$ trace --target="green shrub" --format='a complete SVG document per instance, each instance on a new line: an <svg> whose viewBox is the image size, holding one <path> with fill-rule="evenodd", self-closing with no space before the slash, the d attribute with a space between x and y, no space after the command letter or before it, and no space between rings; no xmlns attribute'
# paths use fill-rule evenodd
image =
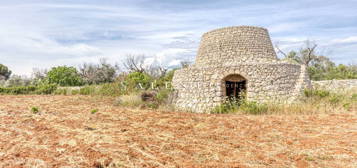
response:
<svg viewBox="0 0 357 168"><path fill-rule="evenodd" d="M71 91L71 95L78 95L80 92L80 90L76 89L75 89Z"/></svg>
<svg viewBox="0 0 357 168"><path fill-rule="evenodd" d="M172 91L173 90L167 89L161 89L161 91L160 89L156 95L156 98L159 103L165 103L169 96Z"/></svg>
<svg viewBox="0 0 357 168"><path fill-rule="evenodd" d="M52 84L46 84L48 85L32 86L28 86L10 87L5 88L1 87L0 89L0 93L5 94L11 94L15 95L22 94L51 94L56 90L57 86Z"/></svg>
<svg viewBox="0 0 357 168"><path fill-rule="evenodd" d="M10 76L12 72L8 69L8 67L2 64L0 64L0 79L4 78L2 79L7 80Z"/></svg>
<svg viewBox="0 0 357 168"><path fill-rule="evenodd" d="M119 83L107 83L99 85L98 95L99 94L103 96L119 96L121 93L122 92L120 88Z"/></svg>
<svg viewBox="0 0 357 168"><path fill-rule="evenodd" d="M148 74L141 72L130 72L126 77L125 82L128 87L128 89L132 89L136 90L141 89L147 89L151 87L152 78Z"/></svg>
<svg viewBox="0 0 357 168"><path fill-rule="evenodd" d="M244 101L239 107L240 110L248 114L258 115L262 114L266 114L268 110L268 106L265 104L260 104L256 102L254 102Z"/></svg>
<svg viewBox="0 0 357 168"><path fill-rule="evenodd" d="M171 89L171 84L174 74L176 70L177 69L172 69L174 70L171 70L164 75L164 76L159 78L155 83L155 87L157 87L161 89Z"/></svg>
<svg viewBox="0 0 357 168"><path fill-rule="evenodd" d="M37 107L31 107L31 111L34 115L35 114L39 113L39 108Z"/></svg>
<svg viewBox="0 0 357 168"><path fill-rule="evenodd" d="M8 80L4 83L5 85L3 86L10 87L15 87L26 86L30 86L33 81L32 80L32 79L25 77L27 76L12 75L11 77L7 79Z"/></svg>
<svg viewBox="0 0 357 168"><path fill-rule="evenodd" d="M85 86L79 89L79 94L82 95L90 95L94 94L95 90L95 86L93 85L91 86Z"/></svg>
<svg viewBox="0 0 357 168"><path fill-rule="evenodd" d="M91 114L94 114L98 112L100 110L96 109L92 109L91 112Z"/></svg>
<svg viewBox="0 0 357 168"><path fill-rule="evenodd" d="M331 94L330 98L329 96L329 101L332 105L336 105L341 102L342 102L342 101L344 97L341 95L335 94Z"/></svg>
<svg viewBox="0 0 357 168"><path fill-rule="evenodd" d="M68 94L68 90L64 88L60 88L62 89L56 89L54 93L56 95L67 95Z"/></svg>
<svg viewBox="0 0 357 168"><path fill-rule="evenodd" d="M224 103L220 105L215 107L211 112L211 113L218 114L224 114L236 112L239 108L239 104L241 104L237 101L233 101L235 100L231 101L227 101Z"/></svg>
<svg viewBox="0 0 357 168"><path fill-rule="evenodd" d="M159 104L156 102L150 102L146 104L147 107L151 109L158 109L159 108Z"/></svg>
<svg viewBox="0 0 357 168"><path fill-rule="evenodd" d="M322 98L326 97L330 95L330 92L326 90L316 89L307 89L305 90L304 91L304 95L307 97L317 97Z"/></svg>
<svg viewBox="0 0 357 168"><path fill-rule="evenodd" d="M77 71L77 69L73 67L62 66L58 66L51 69L47 74L46 80L50 83L53 84L57 84L61 86L78 86L82 85L83 82L82 79Z"/></svg>
<svg viewBox="0 0 357 168"><path fill-rule="evenodd" d="M349 110L351 108L351 104L349 103L345 103L344 102L343 107L345 110Z"/></svg>
<svg viewBox="0 0 357 168"><path fill-rule="evenodd" d="M353 93L351 97L351 98L353 101L357 101L357 93Z"/></svg>
<svg viewBox="0 0 357 168"><path fill-rule="evenodd" d="M50 94L54 93L57 88L57 85L55 84L43 84L38 86L37 87L35 93L38 94Z"/></svg>
<svg viewBox="0 0 357 168"><path fill-rule="evenodd" d="M36 86L20 86L16 87L1 87L0 89L0 93L5 94L11 94L15 95L22 94L30 94L34 92L37 88Z"/></svg>
<svg viewBox="0 0 357 168"><path fill-rule="evenodd" d="M233 99L235 100L228 100L224 103L214 108L211 112L211 113L222 114L233 113L241 111L242 112L246 114L252 114L254 115L263 114L267 113L268 109L268 106L265 104L260 104L256 102L252 102L244 100L240 100L240 101Z"/></svg>
<svg viewBox="0 0 357 168"><path fill-rule="evenodd" d="M14 95L23 94L51 94L56 90L57 86L58 85L52 84L41 84L43 85L35 86L27 86L9 87L0 87L0 94L10 94Z"/></svg>

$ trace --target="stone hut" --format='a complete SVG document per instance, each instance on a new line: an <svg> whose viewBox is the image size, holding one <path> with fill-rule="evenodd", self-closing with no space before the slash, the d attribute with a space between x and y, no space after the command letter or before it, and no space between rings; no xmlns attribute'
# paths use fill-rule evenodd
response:
<svg viewBox="0 0 357 168"><path fill-rule="evenodd" d="M249 101L264 102L279 102L290 103L297 100L305 88L311 86L306 70L305 66L289 63L278 59L275 52L267 30L264 28L248 26L237 26L218 29L208 32L203 35L196 59L194 64L186 68L175 71L173 82L173 87L177 93L177 97L174 103L177 108L201 113L204 112L209 112L215 107L225 102L227 98L246 99Z"/></svg>

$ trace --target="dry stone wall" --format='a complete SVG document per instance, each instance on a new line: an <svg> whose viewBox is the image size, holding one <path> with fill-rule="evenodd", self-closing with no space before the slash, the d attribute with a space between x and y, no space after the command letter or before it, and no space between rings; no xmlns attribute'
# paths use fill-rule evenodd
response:
<svg viewBox="0 0 357 168"><path fill-rule="evenodd" d="M314 88L320 88L334 91L343 90L357 89L357 79L352 79L350 80L332 80L316 81L312 81L312 84Z"/></svg>
<svg viewBox="0 0 357 168"><path fill-rule="evenodd" d="M201 41L196 60L196 65L203 66L207 66L221 64L226 65L226 63L234 63L257 62L269 62L276 61L277 57L270 39L267 29L248 26L241 26L239 27L231 27L214 30L210 32L204 34Z"/></svg>
<svg viewBox="0 0 357 168"><path fill-rule="evenodd" d="M176 107L180 109L196 112L209 112L215 107L223 103L226 97L225 78L231 75L238 75L246 79L246 98L251 101L264 102L291 102L299 98L304 88L310 86L305 67L295 64L285 62L278 60L266 29L248 26L242 26L238 27L232 27L215 30L207 33L203 35L201 44L195 64L186 68L176 71L173 80L173 86L177 93L177 98L175 102Z"/></svg>

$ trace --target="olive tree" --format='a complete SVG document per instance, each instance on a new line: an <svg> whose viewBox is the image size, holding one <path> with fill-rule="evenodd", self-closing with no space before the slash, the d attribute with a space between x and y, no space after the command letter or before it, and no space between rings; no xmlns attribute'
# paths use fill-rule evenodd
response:
<svg viewBox="0 0 357 168"><path fill-rule="evenodd" d="M10 75L11 75L12 71L9 70L8 67L2 64L0 64L0 80L5 80L9 79Z"/></svg>

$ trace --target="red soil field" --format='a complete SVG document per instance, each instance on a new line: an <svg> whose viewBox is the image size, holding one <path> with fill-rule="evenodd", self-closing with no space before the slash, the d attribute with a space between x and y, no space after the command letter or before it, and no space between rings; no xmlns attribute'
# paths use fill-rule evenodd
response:
<svg viewBox="0 0 357 168"><path fill-rule="evenodd" d="M113 105L113 99L87 96L45 96L26 95L22 96L0 96L0 167L9 168L32 167L129 167L275 167L330 167L353 168L357 167L357 116L356 112L345 114L293 115L258 115L260 116L229 114L201 114L135 109L130 109ZM39 114L31 111L31 107L39 107ZM97 113L91 114L92 109L98 109Z"/></svg>

